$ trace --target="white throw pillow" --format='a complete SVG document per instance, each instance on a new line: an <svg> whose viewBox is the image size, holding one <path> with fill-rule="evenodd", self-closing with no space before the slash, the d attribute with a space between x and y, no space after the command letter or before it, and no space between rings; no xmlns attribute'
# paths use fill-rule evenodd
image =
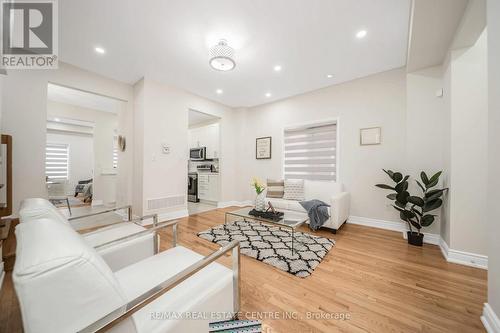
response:
<svg viewBox="0 0 500 333"><path fill-rule="evenodd" d="M295 200L300 201L304 200L305 196L304 195L304 180L285 180L284 185L284 194L283 199L290 200Z"/></svg>

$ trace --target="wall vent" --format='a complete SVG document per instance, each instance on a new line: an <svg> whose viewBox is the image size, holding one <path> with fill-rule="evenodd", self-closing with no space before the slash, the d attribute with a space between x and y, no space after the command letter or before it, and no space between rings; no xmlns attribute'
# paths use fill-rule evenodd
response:
<svg viewBox="0 0 500 333"><path fill-rule="evenodd" d="M166 197L162 198L150 199L147 200L147 210L157 210L161 209L174 207L179 206L183 206L185 203L185 196L183 195L180 195L176 196Z"/></svg>

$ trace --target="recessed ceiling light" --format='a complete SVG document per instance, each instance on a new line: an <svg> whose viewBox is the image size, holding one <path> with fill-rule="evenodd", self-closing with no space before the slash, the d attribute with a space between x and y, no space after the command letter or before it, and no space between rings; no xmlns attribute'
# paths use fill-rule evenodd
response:
<svg viewBox="0 0 500 333"><path fill-rule="evenodd" d="M365 30L361 30L357 32L356 35L357 38L360 39L364 38L367 34L367 31Z"/></svg>
<svg viewBox="0 0 500 333"><path fill-rule="evenodd" d="M333 74L327 74L327 78L333 78Z"/></svg>
<svg viewBox="0 0 500 333"><path fill-rule="evenodd" d="M267 98L271 97L272 94L269 92L265 94L265 97L269 97Z"/></svg>
<svg viewBox="0 0 500 333"><path fill-rule="evenodd" d="M282 66L280 65L276 65L273 67L274 71L278 72L282 70Z"/></svg>
<svg viewBox="0 0 500 333"><path fill-rule="evenodd" d="M101 54L105 54L106 52L106 50L104 48L100 47L95 47L95 52Z"/></svg>
<svg viewBox="0 0 500 333"><path fill-rule="evenodd" d="M54 118L54 121L59 122L60 122L60 119L58 118Z"/></svg>
<svg viewBox="0 0 500 333"><path fill-rule="evenodd" d="M220 95L221 93L222 95L223 91L222 89L218 89L217 88L216 93Z"/></svg>

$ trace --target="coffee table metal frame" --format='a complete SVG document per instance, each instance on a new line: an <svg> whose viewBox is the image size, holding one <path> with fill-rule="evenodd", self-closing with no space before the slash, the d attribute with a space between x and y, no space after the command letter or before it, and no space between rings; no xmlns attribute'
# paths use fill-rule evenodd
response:
<svg viewBox="0 0 500 333"><path fill-rule="evenodd" d="M295 232L296 229L306 223L309 219L306 213L295 212L291 211L282 211L286 214L280 220L276 221L256 216L250 215L249 212L254 208L250 208L246 207L235 211L226 212L224 224L228 223L228 216L232 216L242 218L246 223L247 219L256 221L260 223L275 225L281 228L287 228L291 229L292 233L292 255L294 252Z"/></svg>

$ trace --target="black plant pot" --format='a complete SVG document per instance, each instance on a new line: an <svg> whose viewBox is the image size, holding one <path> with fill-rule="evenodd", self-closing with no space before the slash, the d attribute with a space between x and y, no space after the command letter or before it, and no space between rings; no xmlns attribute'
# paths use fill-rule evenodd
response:
<svg viewBox="0 0 500 333"><path fill-rule="evenodd" d="M408 243L411 245L418 246L422 246L423 244L423 239L424 235L417 232L413 232L407 231L407 235Z"/></svg>

